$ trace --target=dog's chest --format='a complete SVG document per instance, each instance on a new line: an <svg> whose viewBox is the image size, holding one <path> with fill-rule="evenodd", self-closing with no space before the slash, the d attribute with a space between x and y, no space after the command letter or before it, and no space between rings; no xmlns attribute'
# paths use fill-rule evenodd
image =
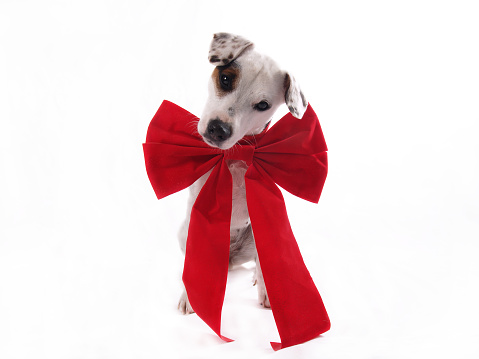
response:
<svg viewBox="0 0 479 359"><path fill-rule="evenodd" d="M231 174L233 183L232 194L232 205L231 228L232 230L242 228L249 225L250 221L247 207L245 181L244 177L248 167L244 161L234 160L228 160L227 164Z"/></svg>

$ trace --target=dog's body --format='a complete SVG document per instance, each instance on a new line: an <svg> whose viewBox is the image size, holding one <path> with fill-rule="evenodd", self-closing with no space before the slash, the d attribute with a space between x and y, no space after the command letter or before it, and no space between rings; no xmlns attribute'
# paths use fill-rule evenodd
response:
<svg viewBox="0 0 479 359"><path fill-rule="evenodd" d="M203 113L198 123L198 132L210 146L226 150L231 148L246 135L256 135L263 131L280 105L285 102L293 116L301 118L306 110L307 102L294 78L286 72L281 70L272 59L255 51L251 42L241 37L225 33L214 34L209 53L209 61L216 66L209 83L209 96ZM244 161L231 160L227 163L233 179L233 191L230 236L230 267L256 260L256 269L254 281L258 287L258 302L265 307L270 307L262 274L257 255L246 202L245 183L244 176L248 167ZM180 248L185 252L190 213L193 205L210 172L208 172L191 186L186 219L179 233ZM183 314L193 313L185 290L179 301L179 309Z"/></svg>

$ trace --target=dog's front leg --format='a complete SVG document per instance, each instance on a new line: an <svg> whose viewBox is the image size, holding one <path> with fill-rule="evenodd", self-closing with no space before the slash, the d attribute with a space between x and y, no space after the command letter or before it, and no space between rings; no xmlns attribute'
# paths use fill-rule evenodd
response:
<svg viewBox="0 0 479 359"><path fill-rule="evenodd" d="M187 209L189 210L188 214L184 222L179 231L178 236L180 247L183 253L185 253L187 237L190 216L189 215L191 212L191 206ZM183 286L183 292L180 297L178 304L178 308L182 314L190 314L195 313L191 306L189 302L185 287Z"/></svg>
<svg viewBox="0 0 479 359"><path fill-rule="evenodd" d="M186 245L191 212L193 206L200 191L207 179L211 171L210 171L204 175L197 180L189 189L189 198L187 204L187 214L185 219L178 233L178 238L181 250L184 254L186 250ZM183 292L180 297L178 304L178 308L182 314L190 314L194 312L189 302L186 290L183 284Z"/></svg>
<svg viewBox="0 0 479 359"><path fill-rule="evenodd" d="M193 193L193 189L190 189L190 198L188 202L188 213L182 225L178 234L178 238L181 250L185 254L187 237L191 211L192 203L194 203L194 199L192 199L193 195L196 198ZM185 287L183 286L183 292L180 297L178 304L178 308L182 314L190 314L195 313L191 306L189 302Z"/></svg>

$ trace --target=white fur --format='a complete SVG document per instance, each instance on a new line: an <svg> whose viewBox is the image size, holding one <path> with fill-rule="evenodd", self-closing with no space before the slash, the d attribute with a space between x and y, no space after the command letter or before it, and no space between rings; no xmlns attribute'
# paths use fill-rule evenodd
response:
<svg viewBox="0 0 479 359"><path fill-rule="evenodd" d="M252 50L248 50L234 61L240 66L240 77L238 86L236 90L222 97L217 96L213 79L209 80L208 88L209 96L205 105L203 113L198 124L198 130L200 134L204 134L209 120L217 117L232 125L233 135L220 148L225 149L230 148L244 136L261 132L273 114L281 104L285 102L285 92L283 87L284 79L284 74L273 60ZM264 99L272 106L270 110L263 112L256 111L253 106ZM235 111L233 117L229 112L230 107Z"/></svg>
<svg viewBox="0 0 479 359"><path fill-rule="evenodd" d="M303 95L297 83L291 75L284 71L270 58L254 50L254 45L249 41L239 36L223 33L215 35L209 53L210 62L222 66L227 65L234 61L240 72L238 82L235 90L225 95L219 96L213 79L209 80L208 89L209 95L202 115L198 123L198 131L201 135L205 134L209 121L216 118L230 125L232 129L232 134L230 138L215 147L226 149L233 147L238 141L246 135L253 135L262 132L274 113L285 101L294 117L302 118L307 106ZM265 307L270 307L265 285L254 243L246 201L244 176L248 166L242 161L231 161L227 163L233 179L233 192L230 237L230 266L238 265L253 260L257 261L254 282L258 287L258 302ZM190 188L190 195L187 207L187 216L179 232L179 239L181 250L185 251L191 209L201 189L208 177L209 172L195 182ZM178 307L183 314L193 313L185 290L180 298ZM272 106L269 110L261 112L256 110L253 105L265 100ZM215 146L204 137L207 144ZM289 84L289 88L285 88L285 83ZM290 77L286 83L285 77Z"/></svg>

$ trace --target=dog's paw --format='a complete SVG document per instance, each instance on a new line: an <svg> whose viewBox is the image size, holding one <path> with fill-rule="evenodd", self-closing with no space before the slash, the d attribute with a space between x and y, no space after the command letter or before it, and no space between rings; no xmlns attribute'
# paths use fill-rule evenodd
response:
<svg viewBox="0 0 479 359"><path fill-rule="evenodd" d="M271 308L269 300L264 283L259 282L258 284L258 303L265 308Z"/></svg>
<svg viewBox="0 0 479 359"><path fill-rule="evenodd" d="M181 313L185 315L194 313L194 311L191 306L188 299L186 291L183 291L183 293L180 298L178 305L178 308Z"/></svg>
<svg viewBox="0 0 479 359"><path fill-rule="evenodd" d="M259 297L259 304L265 308L271 308L268 296L267 295L263 295L265 296Z"/></svg>
<svg viewBox="0 0 479 359"><path fill-rule="evenodd" d="M258 296L258 303L265 308L271 308L270 303L266 289L266 287L262 273L259 263L258 259L256 262L256 266L255 273L253 279L253 286L257 286Z"/></svg>

